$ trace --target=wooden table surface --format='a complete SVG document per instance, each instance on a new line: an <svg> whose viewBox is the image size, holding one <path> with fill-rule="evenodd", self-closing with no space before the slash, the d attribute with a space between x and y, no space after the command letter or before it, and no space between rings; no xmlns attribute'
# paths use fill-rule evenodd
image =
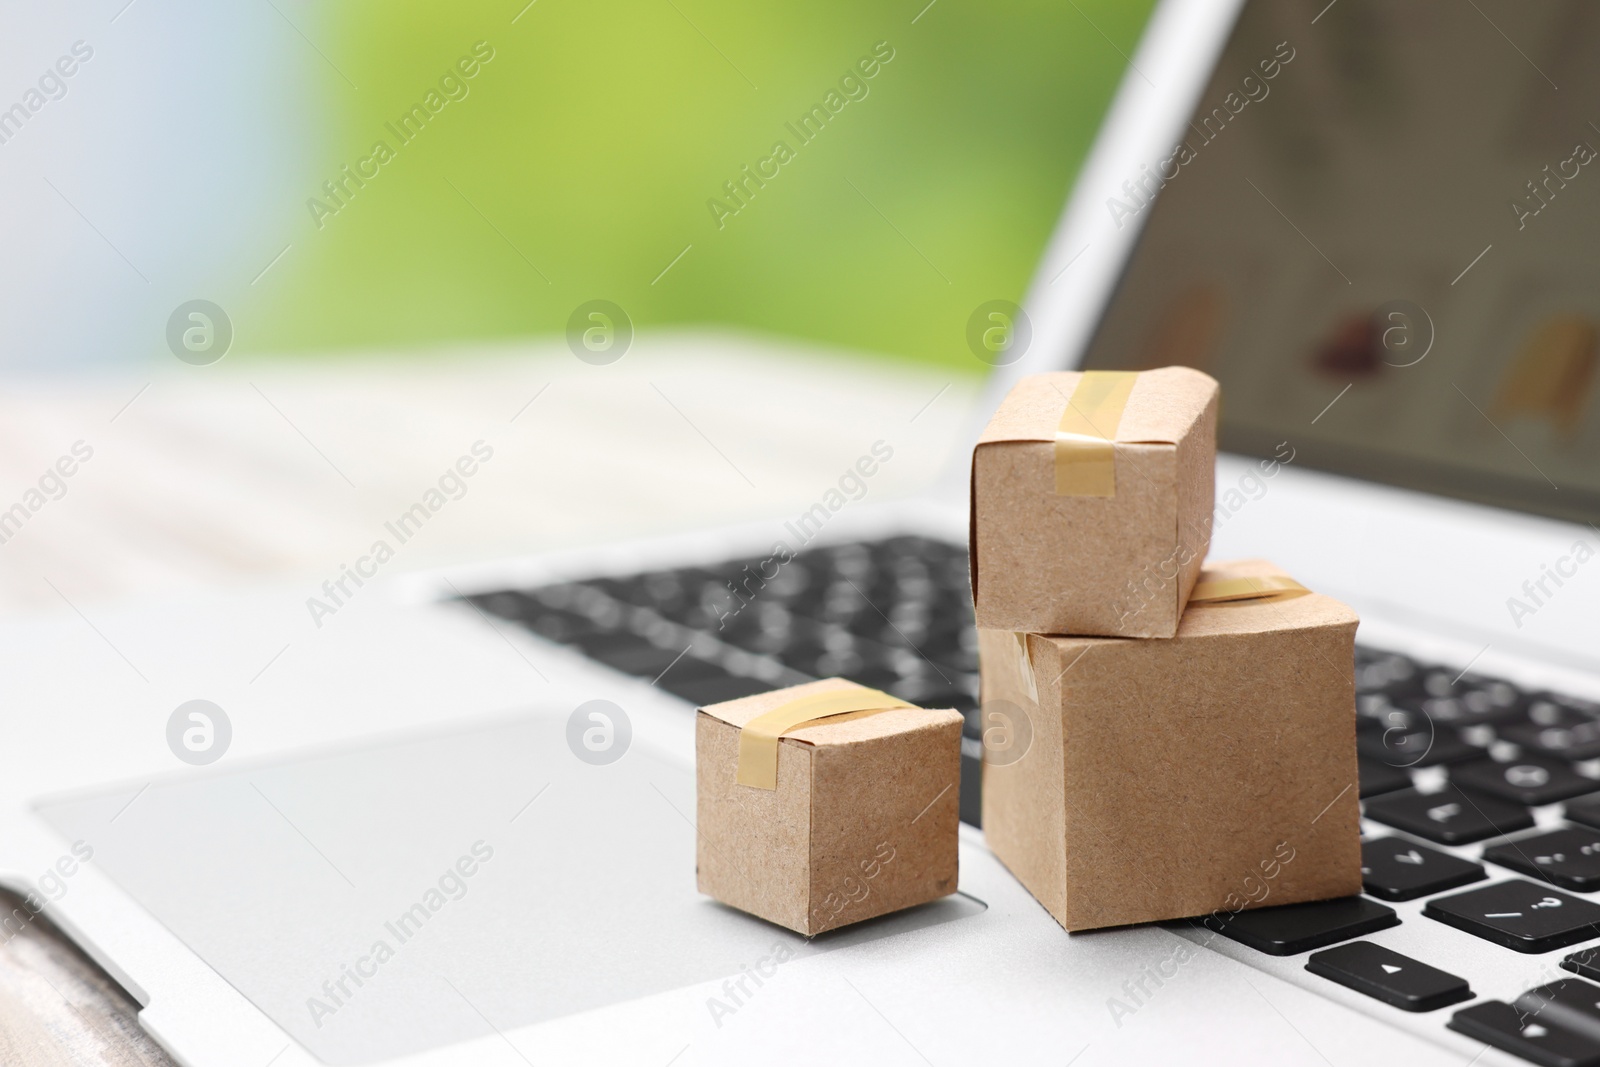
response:
<svg viewBox="0 0 1600 1067"><path fill-rule="evenodd" d="M603 368L580 363L560 345L513 345L436 353L426 358L229 362L209 367L168 367L86 381L13 381L0 394L0 510L7 508L80 441L94 453L53 497L0 545L0 613L60 612L151 593L329 572L478 439L496 448L494 478L425 527L409 566L479 560L728 521L799 513L816 501L877 440L890 442L895 456L872 481L872 500L904 495L933 482L960 445L980 383L978 377L938 374L847 353L827 354L733 336L684 334L638 339L623 361ZM47 921L48 910L0 946L0 1063L8 1067L170 1065L173 1061L139 1028L136 1003ZM19 903L0 894L7 913Z"/></svg>
<svg viewBox="0 0 1600 1067"><path fill-rule="evenodd" d="M0 907L10 917L0 952L0 1063L22 1067L70 1067L93 1064L103 1067L172 1067L174 1061L141 1029L136 1016L138 1005L100 968L87 959L42 915L19 927L18 915L29 915L20 898L0 891Z"/></svg>

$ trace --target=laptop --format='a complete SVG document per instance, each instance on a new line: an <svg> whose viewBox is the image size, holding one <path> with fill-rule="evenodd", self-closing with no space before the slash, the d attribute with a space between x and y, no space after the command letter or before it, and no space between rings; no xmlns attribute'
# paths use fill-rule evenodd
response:
<svg viewBox="0 0 1600 1067"><path fill-rule="evenodd" d="M0 880L29 900L6 929L47 916L140 1004L139 1023L182 1064L200 1065L623 1063L1418 1063L1600 1063L1600 759L1599 423L1592 400L1599 314L1591 252L1600 230L1594 8L1580 5L1164 2L1157 6L1021 308L997 302L974 313L973 352L992 366L985 414L1022 374L1072 367L1198 366L1223 382L1213 557L1264 556L1361 612L1356 671L1366 894L1340 905L1360 920L1267 906L1235 929L1176 922L1067 935L986 849L979 819L984 717L967 580L964 457L925 499L854 503L847 484L802 514L695 533L374 581L333 604L339 623L253 684L272 757L220 760L232 725L219 705L168 701L174 682L232 684L306 617L303 587L198 595L119 607L107 624L155 635L144 690L83 666L61 626L7 624L7 691L17 715L0 761ZM938 902L806 940L695 893L694 707L832 674L964 714L959 892ZM147 723L172 708L167 740L185 768L143 742ZM1245 739L1272 761L1272 738Z"/></svg>

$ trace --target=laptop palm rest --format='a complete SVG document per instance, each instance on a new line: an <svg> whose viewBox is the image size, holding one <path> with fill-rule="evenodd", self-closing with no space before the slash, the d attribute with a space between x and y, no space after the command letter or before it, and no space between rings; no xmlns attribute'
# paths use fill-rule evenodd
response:
<svg viewBox="0 0 1600 1067"><path fill-rule="evenodd" d="M67 838L91 843L96 864L233 986L323 1062L348 1065L395 1057L642 996L733 975L774 954L811 955L975 914L985 905L962 894L810 940L712 902L694 889L693 772L637 746L614 765L592 766L575 759L566 746L564 717L551 713L463 732L231 771L203 774L42 803L37 811Z"/></svg>

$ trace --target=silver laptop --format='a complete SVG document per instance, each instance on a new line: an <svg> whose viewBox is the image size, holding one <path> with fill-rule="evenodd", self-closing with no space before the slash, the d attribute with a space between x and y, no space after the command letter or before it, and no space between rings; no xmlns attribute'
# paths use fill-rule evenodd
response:
<svg viewBox="0 0 1600 1067"><path fill-rule="evenodd" d="M229 722L214 706L176 700L163 678L230 677L305 618L302 587L125 606L112 622L148 635L154 683L131 694L120 678L85 671L59 628L7 625L6 697L19 710L0 758L0 878L30 899L7 930L43 913L68 933L141 1004L140 1022L181 1064L868 1063L1600 1063L1600 846L1600 571L1600 422L1593 399L1600 317L1597 277L1600 14L1588 5L1165 2L1158 5L1023 305L975 312L973 351L994 366L987 411L1021 374L1064 367L1200 366L1225 387L1213 556L1262 556L1359 609L1358 716L1367 894L1342 902L1068 936L987 851L978 821L983 716L966 576L965 459L927 499L878 505L847 500L744 526L386 581L339 605L339 622L249 690L275 757L219 760ZM694 882L693 707L835 673L964 715L960 892L944 901L807 940L698 896ZM190 769L131 740L170 706L169 741ZM61 719L95 724L92 738L59 733Z"/></svg>

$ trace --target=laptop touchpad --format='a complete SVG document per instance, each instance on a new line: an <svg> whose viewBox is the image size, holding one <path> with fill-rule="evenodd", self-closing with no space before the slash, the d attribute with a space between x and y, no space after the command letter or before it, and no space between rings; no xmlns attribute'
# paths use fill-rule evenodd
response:
<svg viewBox="0 0 1600 1067"><path fill-rule="evenodd" d="M778 951L809 955L977 913L984 905L962 895L808 940L714 903L694 890L693 772L636 747L614 764L590 767L567 749L564 716L542 715L494 727L96 795L43 803L39 813L65 836L93 843L96 864L259 1008L325 1063L358 1063L401 1055L600 1006L726 976Z"/></svg>

